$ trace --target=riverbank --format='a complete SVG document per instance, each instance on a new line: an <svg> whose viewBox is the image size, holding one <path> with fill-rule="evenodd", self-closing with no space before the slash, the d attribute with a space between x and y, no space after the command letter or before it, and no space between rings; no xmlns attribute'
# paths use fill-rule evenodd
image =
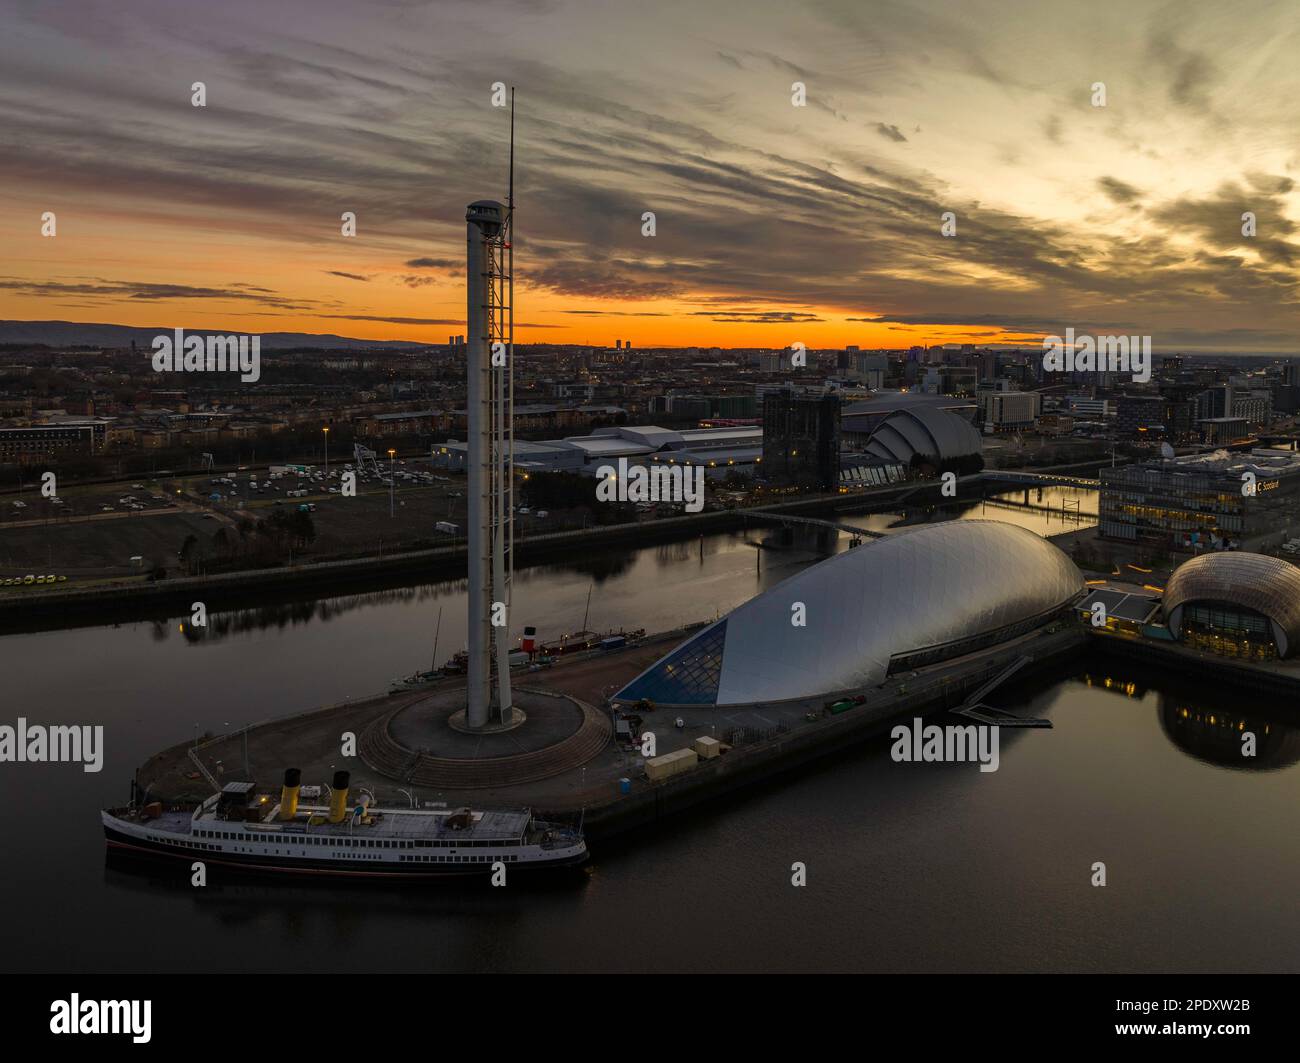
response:
<svg viewBox="0 0 1300 1063"><path fill-rule="evenodd" d="M1136 662L1148 667L1161 667L1181 676L1212 681L1215 685L1228 684L1234 688L1283 695L1289 699L1300 699L1300 659L1261 661L1244 661L1209 653L1178 643L1138 638L1088 630L1094 648L1100 655L1130 664Z"/></svg>
<svg viewBox="0 0 1300 1063"><path fill-rule="evenodd" d="M154 581L100 581L89 587L60 584L60 589L15 588L0 594L0 632L6 633L151 619L188 613L193 602L201 601L209 611L236 608L281 595L330 596L410 582L453 579L464 575L466 556L464 541L442 547ZM817 495L750 509L715 510L637 523L593 527L516 538L515 557L517 567L541 564L595 549L686 541L697 536L774 526L770 514L815 516L852 523L851 515L885 512L904 503L909 506L976 504L998 486L995 481L972 477L962 483L964 497L944 498L937 483L907 483L844 495ZM1055 471L1075 473L1078 466Z"/></svg>

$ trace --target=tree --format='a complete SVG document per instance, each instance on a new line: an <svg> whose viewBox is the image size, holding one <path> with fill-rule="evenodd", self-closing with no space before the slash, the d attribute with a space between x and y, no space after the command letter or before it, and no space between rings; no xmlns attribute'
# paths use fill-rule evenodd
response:
<svg viewBox="0 0 1300 1063"><path fill-rule="evenodd" d="M309 512L294 510L288 517L286 525L297 546L304 547L314 541L316 534L314 523Z"/></svg>
<svg viewBox="0 0 1300 1063"><path fill-rule="evenodd" d="M233 555L234 545L231 535L223 525L217 529L213 536L213 549L218 559L227 560Z"/></svg>
<svg viewBox="0 0 1300 1063"><path fill-rule="evenodd" d="M192 575L198 555L198 541L197 536L191 533L184 540L177 557Z"/></svg>

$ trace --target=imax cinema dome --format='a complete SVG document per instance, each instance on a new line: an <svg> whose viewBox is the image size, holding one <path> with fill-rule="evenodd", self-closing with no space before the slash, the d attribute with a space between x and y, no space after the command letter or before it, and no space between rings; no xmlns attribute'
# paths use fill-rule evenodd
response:
<svg viewBox="0 0 1300 1063"><path fill-rule="evenodd" d="M1168 580L1161 603L1169 630L1177 637L1206 649L1235 653L1255 647L1249 655L1288 657L1300 647L1300 569L1279 558L1251 553L1226 552L1200 555L1180 565Z"/></svg>
<svg viewBox="0 0 1300 1063"><path fill-rule="evenodd" d="M803 571L745 603L674 650L625 686L613 700L627 703L645 698L662 705L731 705L805 698L880 685L889 675L968 653L1031 630L1068 606L1083 589L1082 576L1069 558L1046 540L1018 526L992 521L952 521L891 534L840 554ZM799 604L803 606L804 626L792 624Z"/></svg>

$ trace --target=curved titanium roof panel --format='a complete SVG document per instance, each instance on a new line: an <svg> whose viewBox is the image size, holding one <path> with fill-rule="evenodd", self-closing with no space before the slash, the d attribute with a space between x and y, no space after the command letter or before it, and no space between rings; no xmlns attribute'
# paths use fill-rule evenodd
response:
<svg viewBox="0 0 1300 1063"><path fill-rule="evenodd" d="M935 437L925 419L909 412L892 415L882 424L881 428L892 428L900 435L913 452L928 456L941 456L942 450L940 442Z"/></svg>
<svg viewBox="0 0 1300 1063"><path fill-rule="evenodd" d="M1162 604L1167 622L1174 635L1180 635L1182 605L1198 601L1217 601L1253 610L1272 621L1280 656L1287 656L1300 642L1300 570L1283 559L1252 553L1226 552L1202 555L1186 562L1176 569L1166 585Z"/></svg>
<svg viewBox="0 0 1300 1063"><path fill-rule="evenodd" d="M884 419L868 439L867 451L875 456L908 464L914 455L942 461L982 452L982 440L978 431L961 417L933 406L918 406L893 412Z"/></svg>
<svg viewBox="0 0 1300 1063"><path fill-rule="evenodd" d="M1071 601L1084 587L1080 572L1061 550L1024 528L995 521L955 521L901 531L846 551L801 572L742 605L642 673L614 697L627 702L646 697L665 704L735 704L812 697L831 692L877 685L885 680L891 657L976 636L1045 614ZM801 602L805 625L791 623Z"/></svg>
<svg viewBox="0 0 1300 1063"><path fill-rule="evenodd" d="M869 438L866 449L872 456L907 464L915 451L906 438L892 425L886 420Z"/></svg>

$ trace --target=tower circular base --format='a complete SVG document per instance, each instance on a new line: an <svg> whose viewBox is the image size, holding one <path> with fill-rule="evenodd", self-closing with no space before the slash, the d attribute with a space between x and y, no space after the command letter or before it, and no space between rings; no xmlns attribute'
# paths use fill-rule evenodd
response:
<svg viewBox="0 0 1300 1063"><path fill-rule="evenodd" d="M476 728L469 725L467 721L467 709L462 709L452 714L447 720L448 726L459 732L467 734L500 734L514 729L525 723L527 719L527 715L524 710L516 706L510 708L511 718L504 722L498 718L491 719L486 726Z"/></svg>
<svg viewBox="0 0 1300 1063"><path fill-rule="evenodd" d="M612 738L613 727L607 714L571 696L527 688L515 689L514 717L508 725L492 724L487 728L471 730L465 726L466 690L462 687L442 690L403 703L371 721L360 734L359 753L367 765L383 776L408 783L443 790L507 787L544 779L570 771L598 756Z"/></svg>

